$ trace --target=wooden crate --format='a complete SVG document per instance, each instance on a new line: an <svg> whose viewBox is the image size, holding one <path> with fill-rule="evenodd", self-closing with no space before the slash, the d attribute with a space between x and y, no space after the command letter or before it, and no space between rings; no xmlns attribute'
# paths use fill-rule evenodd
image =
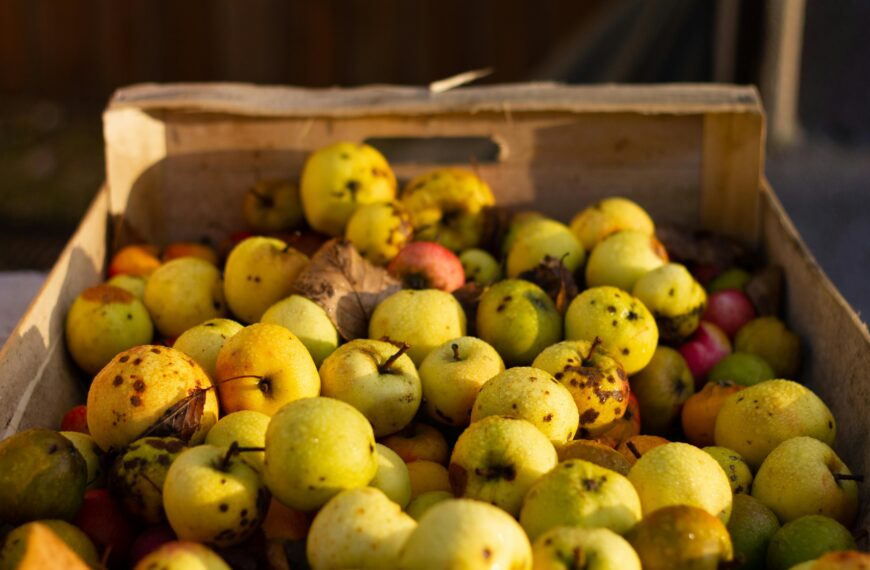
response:
<svg viewBox="0 0 870 570"><path fill-rule="evenodd" d="M64 348L62 333L65 312L78 293L101 280L109 251L118 244L145 238L162 246L174 240L219 239L243 226L239 205L243 191L258 178L298 175L306 155L333 141L396 137L454 141L466 137L481 138L494 149L491 159L475 166L504 206L533 207L564 221L594 199L618 193L638 201L659 223L676 222L721 232L758 247L771 263L784 267L787 282L786 319L804 340L802 379L827 402L838 420L837 451L856 473L870 473L870 382L864 381L870 366L870 334L813 259L763 176L764 116L757 92L753 88L709 85L567 87L548 83L459 89L439 94L416 88L388 87L318 90L240 85L138 85L115 93L104 116L108 180L59 259L42 290L0 353L0 437L31 426L56 427L62 412L84 398L86 382L74 368ZM400 181L434 166L425 155L392 164ZM870 525L865 492L860 528Z"/></svg>

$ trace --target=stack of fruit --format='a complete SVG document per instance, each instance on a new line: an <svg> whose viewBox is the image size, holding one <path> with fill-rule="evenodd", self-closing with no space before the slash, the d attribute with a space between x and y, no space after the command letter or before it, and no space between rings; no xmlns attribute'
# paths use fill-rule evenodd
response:
<svg viewBox="0 0 870 570"><path fill-rule="evenodd" d="M385 159L372 147L341 142L309 157L298 186L288 181L261 181L244 196L244 211L251 231L230 237L222 272L216 250L200 244L174 243L160 257L150 245L121 249L110 262L108 282L82 292L67 314L66 341L71 357L90 379L87 405L74 408L61 421L61 431L29 430L0 441L0 520L6 533L0 567L276 568L594 568L599 569L758 568L867 568L849 530L857 518L859 480L834 453L835 420L823 401L796 380L799 367L800 339L763 304L752 300L759 283L732 255L692 255L717 249L694 240L669 242L641 207L623 198L604 199L579 212L569 226L532 211L508 215L497 208L490 187L473 172L439 169L410 180L398 196L396 179Z"/></svg>

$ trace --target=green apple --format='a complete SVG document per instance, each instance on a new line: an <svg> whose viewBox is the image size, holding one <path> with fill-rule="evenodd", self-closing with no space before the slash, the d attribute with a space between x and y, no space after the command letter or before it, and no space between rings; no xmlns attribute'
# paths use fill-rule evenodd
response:
<svg viewBox="0 0 870 570"><path fill-rule="evenodd" d="M770 541L767 552L767 568L774 570L787 570L803 562L816 559L829 552L853 550L857 548L855 541L850 531L834 519L821 515L807 515L786 523L775 533Z"/></svg>
<svg viewBox="0 0 870 570"><path fill-rule="evenodd" d="M149 277L144 294L144 303L150 314L158 331L166 337L177 337L190 328L210 319L222 317L226 311L223 282L218 268L210 262L195 257L183 257L164 263Z"/></svg>
<svg viewBox="0 0 870 570"><path fill-rule="evenodd" d="M211 378L215 378L215 369L218 353L228 339L244 328L237 322L229 319L219 318L209 320L188 329L179 336L173 344L173 348L186 354L195 360Z"/></svg>
<svg viewBox="0 0 870 570"><path fill-rule="evenodd" d="M210 543L220 547L230 546L242 542L256 530L265 516L269 501L269 494L258 473L234 452L235 447L226 448L209 445L201 445L183 451L170 465L163 487L164 506L168 521L179 539Z"/></svg>
<svg viewBox="0 0 870 570"><path fill-rule="evenodd" d="M243 199L242 210L246 222L250 228L257 232L274 232L291 230L301 225L304 221L298 186L289 180L277 179L259 181L247 191Z"/></svg>
<svg viewBox="0 0 870 570"><path fill-rule="evenodd" d="M779 529L780 524L775 514L755 498L743 493L734 495L731 516L728 523L727 528L731 537L736 558L744 560L741 568L748 570L764 570L766 566L766 554L770 540Z"/></svg>
<svg viewBox="0 0 870 570"><path fill-rule="evenodd" d="M295 509L307 511L315 510L342 490L366 486L376 476L378 459L372 427L363 414L350 405L331 398L317 397L298 400L285 405L271 420L266 435L264 479L273 495L283 504Z"/></svg>
<svg viewBox="0 0 870 570"><path fill-rule="evenodd" d="M579 421L579 414L571 393L551 375L540 369L529 367L515 367L502 372L485 383L478 395L472 409L471 423L476 422L493 415L508 416L526 420L536 427L553 443L563 443L574 438Z"/></svg>
<svg viewBox="0 0 870 570"><path fill-rule="evenodd" d="M587 287L612 286L631 292L635 284L644 274L657 268L668 262L668 255L663 246L654 236L635 230L622 230L606 237L596 244L592 250L585 269Z"/></svg>
<svg viewBox="0 0 870 570"><path fill-rule="evenodd" d="M105 455L90 435L78 432L60 431L59 433L70 440L85 460L87 467L87 483L86 490L101 488L105 486L106 480L106 471L104 467Z"/></svg>
<svg viewBox="0 0 870 570"><path fill-rule="evenodd" d="M387 265L412 238L413 234L413 228L409 214L401 204L393 201L360 205L349 219L346 229L346 237L353 245L361 255L373 264L383 266Z"/></svg>
<svg viewBox="0 0 870 570"><path fill-rule="evenodd" d="M565 315L565 336L567 340L580 340L593 341L600 337L602 347L613 355L624 367L627 374L632 375L643 369L653 357L659 338L658 329L654 318L641 301L627 293L614 287L591 287L573 299Z"/></svg>
<svg viewBox="0 0 870 570"><path fill-rule="evenodd" d="M685 266L675 263L667 263L642 275L635 283L632 292L650 311L655 318L662 339L671 342L679 342L689 337L697 329L706 305L707 297L705 290L692 276Z"/></svg>
<svg viewBox="0 0 870 570"><path fill-rule="evenodd" d="M107 285L99 285L85 290L76 298L66 316L64 337L70 354L77 365L89 375L96 374L118 353L131 347L151 342L153 335L153 325L145 305L135 296L124 289Z"/></svg>
<svg viewBox="0 0 870 570"><path fill-rule="evenodd" d="M727 530L721 520L703 509L687 505L670 505L644 516L643 520L624 536L639 556L644 570L717 570L733 559L733 547Z"/></svg>
<svg viewBox="0 0 870 570"><path fill-rule="evenodd" d="M538 537L532 545L534 563L533 570L568 570L579 568L586 570L641 570L640 560L631 545L621 536L606 528L587 528L571 526L561 526L551 529Z"/></svg>
<svg viewBox="0 0 870 570"><path fill-rule="evenodd" d="M586 251L591 251L597 243L609 235L624 230L635 230L650 236L654 235L654 225L653 221L644 209L631 200L621 197L610 197L599 201L589 206L577 214L572 220L570 225L571 229L583 246Z"/></svg>
<svg viewBox="0 0 870 570"><path fill-rule="evenodd" d="M800 338L776 317L768 316L756 318L739 329L734 341L735 351L751 353L763 358L773 369L776 378L792 379L796 377L800 362Z"/></svg>
<svg viewBox="0 0 870 570"><path fill-rule="evenodd" d="M420 366L424 358L433 350L445 342L466 335L466 314L454 296L447 292L435 289L412 290L404 289L393 294L379 303L372 315L369 325L369 338L409 344L408 355L416 366Z"/></svg>
<svg viewBox="0 0 870 570"><path fill-rule="evenodd" d="M336 328L322 307L305 297L298 295L291 295L268 308L261 318L261 322L281 325L289 330L305 345L312 357L316 366L320 366L325 358L337 348L340 339Z"/></svg>
<svg viewBox="0 0 870 570"><path fill-rule="evenodd" d="M808 436L816 438L829 446L833 445L836 433L835 420L829 409L820 398L807 388L789 380L776 379L762 382L733 394L727 398L716 416L714 435L716 445L732 449L741 455L753 469L759 468L767 455L778 445L788 439L800 436Z"/></svg>
<svg viewBox="0 0 870 570"><path fill-rule="evenodd" d="M575 273L585 260L585 252L583 247L568 227L554 220L543 218L539 218L531 221L523 226L518 232L512 247L507 255L507 276L513 278L519 277L521 273L533 269L548 257L559 260L570 273Z"/></svg>
<svg viewBox="0 0 870 570"><path fill-rule="evenodd" d="M734 352L721 359L710 371L707 376L707 381L730 381L743 386L751 386L766 380L775 379L775 374L769 364L762 358L754 354L739 352Z"/></svg>
<svg viewBox="0 0 870 570"><path fill-rule="evenodd" d="M467 280L472 281L481 287L489 286L502 278L502 271L499 262L489 253L481 249L473 248L462 251L459 255L459 259L462 265Z"/></svg>
<svg viewBox="0 0 870 570"><path fill-rule="evenodd" d="M246 409L259 411L271 416L287 403L298 399L317 396L320 391L320 379L315 365L308 351L298 338L282 326L266 323L257 323L246 327L227 340L217 356L215 381L220 395L221 408L228 413Z"/></svg>
<svg viewBox="0 0 870 570"><path fill-rule="evenodd" d="M376 444L378 462L377 471L369 486L380 490L392 501L404 509L410 502L412 489L410 476L407 466L400 456L392 450L381 443Z"/></svg>
<svg viewBox="0 0 870 570"><path fill-rule="evenodd" d="M631 390L637 397L640 408L640 416L644 433L669 436L679 429L682 408L687 399L694 394L694 379L684 358L678 351L670 347L660 345L656 348L652 359L641 371L631 378Z"/></svg>
<svg viewBox="0 0 870 570"><path fill-rule="evenodd" d="M425 410L431 418L441 423L453 426L465 426L469 424L473 405L481 387L491 378L504 371L504 363L495 349L484 341L476 337L464 336L446 342L430 352L420 366L419 373Z"/></svg>
<svg viewBox="0 0 870 570"><path fill-rule="evenodd" d="M420 494L409 503L406 509L407 514L416 520L419 521L423 514L436 504L446 500L455 498L452 492L444 491L428 491Z"/></svg>
<svg viewBox="0 0 870 570"><path fill-rule="evenodd" d="M752 278L751 274L741 268L736 267L725 270L708 283L706 287L708 292L712 294L719 291L730 289L736 289L744 292L746 286Z"/></svg>
<svg viewBox="0 0 870 570"><path fill-rule="evenodd" d="M734 494L749 494L752 486L753 476L752 471L740 455L732 450L722 447L708 446L701 449L717 461L725 472Z"/></svg>
<svg viewBox="0 0 870 570"><path fill-rule="evenodd" d="M514 516L518 515L525 496L531 486L542 476L556 466L558 459L556 451L552 444L535 426L524 420L501 416L490 416L472 424L459 436L452 453L448 470L451 484L455 495L488 502L503 509Z"/></svg>
<svg viewBox="0 0 870 570"><path fill-rule="evenodd" d="M308 263L308 257L279 239L259 236L255 236L243 240L234 247L228 256L224 270L224 291L228 305L233 314L241 321L248 324L258 322L266 310L274 304L292 293L292 283Z"/></svg>
<svg viewBox="0 0 870 570"><path fill-rule="evenodd" d="M301 198L305 217L311 227L319 232L334 236L343 236L348 221L359 205L389 201L396 198L396 178L386 160L378 150L366 144L357 144L349 142L339 142L318 150L309 156L304 166L301 178Z"/></svg>
<svg viewBox="0 0 870 570"><path fill-rule="evenodd" d="M416 521L402 511L399 506L378 489L365 487L342 491L327 502L313 519L307 539L306 546L307 559L313 570L346 568L369 569L395 568L398 562L399 552L405 541L417 526Z"/></svg>
<svg viewBox="0 0 870 570"><path fill-rule="evenodd" d="M147 277L128 274L120 274L112 277L106 282L106 285L114 286L128 291L141 301L144 297L144 294L147 282Z"/></svg>
<svg viewBox="0 0 870 570"><path fill-rule="evenodd" d="M180 351L163 346L141 345L127 350L117 355L99 372L90 385L87 402L87 424L94 441L105 451L119 451L138 438L148 430L166 420L165 414L192 396L203 398L202 409L197 425L184 425L184 430L164 435L176 435L194 445L203 441L208 430L216 423L218 415L218 401L210 379L203 369L190 357ZM171 427L171 423L161 426L165 432Z"/></svg>
<svg viewBox="0 0 870 570"><path fill-rule="evenodd" d="M0 552L0 570L11 570L24 567L19 565L24 557L27 546L28 535L34 524L40 524L46 526L91 568L100 568L100 558L92 541L81 529L63 520L39 520L22 525L10 531L5 537L5 541Z"/></svg>
<svg viewBox="0 0 870 570"><path fill-rule="evenodd" d="M627 478L613 471L583 460L572 459L561 462L532 486L525 498L519 519L530 539L535 540L543 533L552 528L564 525L591 528L607 528L619 534L624 534L641 519L641 503L637 493Z"/></svg>
<svg viewBox="0 0 870 570"><path fill-rule="evenodd" d="M162 545L140 560L133 570L152 570L156 568L163 570L230 570L230 566L216 553L206 546L197 542L185 541L172 541Z"/></svg>
<svg viewBox="0 0 870 570"><path fill-rule="evenodd" d="M534 211L525 210L514 213L510 218L507 230L502 241L500 253L502 258L506 258L515 243L519 231L529 222L540 219L545 218L544 214Z"/></svg>
<svg viewBox="0 0 870 570"><path fill-rule="evenodd" d="M811 437L795 437L782 442L766 457L757 472L752 491L752 495L771 509L781 521L787 522L809 514L821 514L832 518L847 526L852 526L858 512L858 487L849 469L828 445Z"/></svg>
<svg viewBox="0 0 870 570"><path fill-rule="evenodd" d="M528 365L546 347L562 340L562 317L549 296L538 286L530 282L518 279L506 279L495 284L485 291L480 300L476 317L476 325L477 335L495 348L508 366Z"/></svg>
<svg viewBox="0 0 870 570"><path fill-rule="evenodd" d="M402 203L409 212L414 227L415 239L419 241L435 241L454 252L477 246L482 239L485 220L484 215L485 209L495 204L495 199L487 183L473 172L459 168L442 168L419 175L409 181L402 191L401 198Z"/></svg>
<svg viewBox="0 0 870 570"><path fill-rule="evenodd" d="M87 482L87 464L71 441L55 431L40 429L30 429L11 436L0 442L0 522L14 524L41 519L62 519L69 520L74 517L82 503Z"/></svg>
<svg viewBox="0 0 870 570"><path fill-rule="evenodd" d="M451 499L440 502L429 509L421 518L416 529L411 533L401 550L398 568L402 570L417 570L482 569L507 568L519 570L532 570L532 555L529 540L516 520L502 510L489 504L468 499Z"/></svg>
<svg viewBox="0 0 870 570"><path fill-rule="evenodd" d="M585 438L597 436L609 430L625 413L628 404L629 386L628 378L622 364L596 342L578 340L560 342L544 349L533 361L532 366L546 371L565 386L572 396L580 414L579 419L579 435Z"/></svg>
<svg viewBox="0 0 870 570"><path fill-rule="evenodd" d="M397 432L409 424L416 414L421 402L421 383L414 364L406 354L407 346L398 347L388 342L366 339L356 339L341 346L326 359L320 369L323 396L337 399L352 405L366 417L372 425L376 438Z"/></svg>
<svg viewBox="0 0 870 570"><path fill-rule="evenodd" d="M209 430L204 443L220 447L228 447L235 441L240 448L263 448L265 444L265 436L271 417L261 412L253 410L241 410L221 417L215 425ZM259 473L263 473L264 451L243 451L240 456Z"/></svg>
<svg viewBox="0 0 870 570"><path fill-rule="evenodd" d="M628 478L637 490L645 516L661 508L672 505L688 505L701 508L722 520L723 524L727 524L730 515L732 503L732 490L728 479L724 471L713 457L696 447L689 444L676 442L657 446L644 453L631 468Z"/></svg>
<svg viewBox="0 0 870 570"><path fill-rule="evenodd" d="M185 448L184 441L174 437L146 437L134 441L115 459L110 472L111 489L114 495L120 499L127 510L149 524L155 525L166 521L164 507L163 486L170 466L178 457Z"/></svg>

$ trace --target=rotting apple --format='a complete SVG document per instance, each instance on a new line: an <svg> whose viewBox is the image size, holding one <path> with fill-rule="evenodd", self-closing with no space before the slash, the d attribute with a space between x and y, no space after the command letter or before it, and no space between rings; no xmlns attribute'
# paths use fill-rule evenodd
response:
<svg viewBox="0 0 870 570"><path fill-rule="evenodd" d="M457 252L477 246L482 238L484 227L484 209L495 204L495 199L487 183L475 174L467 170L456 168L446 168L432 171L413 178L401 191L401 201L410 214L416 239L438 242L452 251Z"/></svg>

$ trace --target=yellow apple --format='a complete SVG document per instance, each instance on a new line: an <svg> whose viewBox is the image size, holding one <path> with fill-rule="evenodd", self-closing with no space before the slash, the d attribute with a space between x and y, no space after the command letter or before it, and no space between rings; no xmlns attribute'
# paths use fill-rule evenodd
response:
<svg viewBox="0 0 870 570"><path fill-rule="evenodd" d="M297 399L317 396L320 391L320 379L315 365L305 346L286 328L274 324L258 323L244 328L228 340L220 350L216 364L216 383L220 396L222 409L227 413L243 410L255 410L272 416L284 405Z"/></svg>

